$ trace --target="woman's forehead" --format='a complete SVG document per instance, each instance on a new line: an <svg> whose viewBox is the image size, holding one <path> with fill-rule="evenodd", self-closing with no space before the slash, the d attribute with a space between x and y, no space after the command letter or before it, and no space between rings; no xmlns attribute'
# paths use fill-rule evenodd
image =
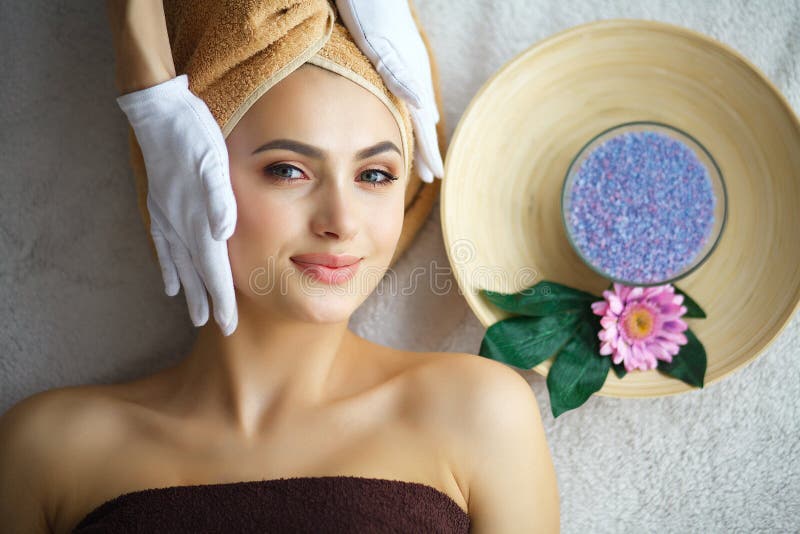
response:
<svg viewBox="0 0 800 534"><path fill-rule="evenodd" d="M360 127L372 126L381 127L385 130L396 130L396 136L400 137L399 128L390 111L379 98L363 87L343 76L311 64L304 64L279 82L258 99L245 116L251 113L257 120L275 124L268 120L268 116L292 117L296 120L305 119L314 122L335 118L344 125L354 121L370 120L370 125L361 123Z"/></svg>
<svg viewBox="0 0 800 534"><path fill-rule="evenodd" d="M315 65L306 64L297 69L275 85L257 100L243 116L229 137L231 143L254 145L251 150L274 138L292 138L309 144L354 152L379 142L389 141L402 148L402 140L399 127L391 112L381 100L364 88L344 77Z"/></svg>

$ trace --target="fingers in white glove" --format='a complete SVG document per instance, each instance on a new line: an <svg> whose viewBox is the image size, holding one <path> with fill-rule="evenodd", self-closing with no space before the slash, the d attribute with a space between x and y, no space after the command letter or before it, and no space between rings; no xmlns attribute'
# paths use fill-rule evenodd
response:
<svg viewBox="0 0 800 534"><path fill-rule="evenodd" d="M160 231L155 226L151 226L151 234L155 245L158 258L161 267L165 293L169 296L175 296L178 292L180 288L180 283L177 271L169 251L169 243Z"/></svg>
<svg viewBox="0 0 800 534"><path fill-rule="evenodd" d="M181 245L170 243L172 255L183 286L185 296L190 315L194 326L198 327L203 325L208 321L209 311L206 291L198 274L187 250L183 249Z"/></svg>
<svg viewBox="0 0 800 534"><path fill-rule="evenodd" d="M408 70L403 62L395 59L390 62L382 58L398 58L398 54L391 42L384 38L374 37L367 41L373 48L376 55L381 59L375 67L391 92L396 96L415 108L424 107L425 103L421 97L423 95L422 88L413 77L413 73Z"/></svg>
<svg viewBox="0 0 800 534"><path fill-rule="evenodd" d="M414 160L414 164L417 174L422 181L426 183L432 183L434 178L433 174L423 161L419 157L415 156Z"/></svg>
<svg viewBox="0 0 800 534"><path fill-rule="evenodd" d="M117 101L131 123L143 154L148 182L147 203L151 221L151 232L161 269L166 295L176 296L182 285L193 324L198 327L208 322L210 295L213 300L215 318L226 335L231 334L239 322L226 241L235 231L237 206L230 178L228 154L223 134L212 113L203 100L189 90L188 76L183 74L158 85L119 97Z"/></svg>
<svg viewBox="0 0 800 534"><path fill-rule="evenodd" d="M435 176L443 177L444 171L435 127L440 119L436 103L430 60L427 49L407 1L401 0L389 0L382 2L371 0L335 0L342 20L363 53L369 58L390 91L408 105L414 123L416 142L415 166L418 174L423 181L430 183Z"/></svg>
<svg viewBox="0 0 800 534"><path fill-rule="evenodd" d="M361 49L370 59L391 92L414 107L422 107L424 103L421 98L421 91L415 75L406 68L403 56L396 48L390 36L398 40L397 45L407 51L416 46L418 52L420 38L407 2L400 0L393 0L388 4L371 0L336 0L336 5L343 22ZM385 30L392 27L391 33Z"/></svg>
<svg viewBox="0 0 800 534"><path fill-rule="evenodd" d="M423 111L416 109L411 109L411 117L414 125L416 138L415 165L417 169L417 173L424 182L432 183L434 176L443 177L444 173L443 164L438 146L438 138L434 122L424 116Z"/></svg>
<svg viewBox="0 0 800 534"><path fill-rule="evenodd" d="M393 61L393 70L389 73L387 64L381 61L376 68L383 79L391 81L386 84L393 93L407 102L414 126L416 140L415 163L418 174L422 180L431 184L434 176L443 177L443 164L438 146L438 138L435 125L439 122L439 114L435 107L435 97L427 92L423 92L423 87L413 81L412 73L406 71L403 62ZM381 46L380 58L387 57L393 52L391 43L383 39L375 39ZM425 95L426 107L418 95Z"/></svg>
<svg viewBox="0 0 800 534"><path fill-rule="evenodd" d="M169 296L173 296L178 293L175 289L175 270L183 288L190 316L195 326L201 326L208 321L208 304L206 291L194 264L189 251L169 224L158 204L148 192L147 204L151 217L151 232L162 269L162 275L165 279L165 290Z"/></svg>
<svg viewBox="0 0 800 534"><path fill-rule="evenodd" d="M233 233L235 226L237 214L236 204L229 173L229 161L227 149L223 135L213 115L203 100L189 91L185 96L189 104L197 115L203 128L206 130L207 138L211 148L199 163L199 172L206 195L208 220L212 237L218 241L227 240Z"/></svg>
<svg viewBox="0 0 800 534"><path fill-rule="evenodd" d="M234 301L233 310L233 316L231 321L226 328L222 330L224 336L228 336L232 334L236 329L238 325L238 310L236 305Z"/></svg>
<svg viewBox="0 0 800 534"><path fill-rule="evenodd" d="M171 255L169 244L162 230L161 230L157 219L151 217L150 227L150 231L156 250L158 259L161 269L165 293L169 296L175 296L178 292L180 288L180 283L177 271ZM154 211L153 202L148 194L147 201L148 210L152 214Z"/></svg>
<svg viewBox="0 0 800 534"><path fill-rule="evenodd" d="M208 218L212 237L218 241L226 241L234 232L237 214L236 203L229 178L226 171L223 176L216 173L207 173L203 175L203 181L208 194Z"/></svg>
<svg viewBox="0 0 800 534"><path fill-rule="evenodd" d="M227 243L223 241L207 241L205 247L201 246L199 250L200 257L198 261L203 271L203 277L212 300L215 320L219 325L224 335L229 335L235 330L237 317L236 310L236 303L232 275L228 254Z"/></svg>

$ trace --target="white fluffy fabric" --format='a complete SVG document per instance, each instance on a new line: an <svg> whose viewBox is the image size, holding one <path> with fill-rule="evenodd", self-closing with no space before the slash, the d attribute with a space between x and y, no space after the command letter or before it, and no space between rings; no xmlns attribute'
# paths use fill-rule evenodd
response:
<svg viewBox="0 0 800 534"><path fill-rule="evenodd" d="M0 412L34 392L59 386L125 380L149 373L179 359L194 337L182 291L175 299L164 296L160 272L151 258L137 210L127 151L125 118L114 102L113 49L102 2L33 1L0 3L0 157ZM537 395L558 474L563 532L797 532L800 523L800 322L797 314L760 358L720 382L683 395L638 401L594 396L580 408L553 420L544 378L532 371L522 371ZM544 37L578 24L606 18L643 18L678 24L712 36L741 52L772 80L796 111L800 109L800 4L794 0L729 1L537 0L417 0L417 7L439 62L449 136L476 90L510 58ZM442 296L422 283L409 295L372 294L350 322L356 332L379 343L405 349L477 353L484 331L449 277L451 290ZM415 269L447 268L437 204L415 243L394 269L403 288Z"/></svg>

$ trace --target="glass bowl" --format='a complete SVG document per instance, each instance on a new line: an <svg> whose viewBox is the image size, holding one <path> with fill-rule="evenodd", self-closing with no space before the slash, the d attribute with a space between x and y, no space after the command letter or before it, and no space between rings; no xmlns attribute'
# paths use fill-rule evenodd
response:
<svg viewBox="0 0 800 534"><path fill-rule="evenodd" d="M572 160L564 180L561 197L561 214L568 241L582 261L593 271L609 280L630 286L652 286L672 283L688 275L700 267L710 256L721 238L727 217L727 195L722 173L709 151L691 135L673 126L653 121L634 121L620 124L602 131L586 143ZM703 168L710 184L703 182L702 186L709 186L714 198L713 219L704 235L702 244L689 250L696 250L693 256L681 258L680 266L667 272L661 269L661 275L626 276L621 268L613 272L608 268L600 267L600 260L592 260L592 255L587 245L582 249L578 242L586 243L588 239L598 239L604 249L607 244L606 238L612 233L599 230L597 224L577 239L576 229L571 222L573 187L583 165L598 148L611 139L632 132L653 132L664 135L690 149ZM654 246L643 245L651 256L665 254L673 244L663 244L665 250L656 250ZM667 180L678 177L675 169L660 168ZM648 225L645 218L643 229L651 235L656 225ZM666 184L658 185L661 192L667 191ZM612 255L615 261L625 257L617 254ZM600 202L604 197L598 193L595 201ZM659 206L655 210L676 209ZM628 205L628 209L634 209L632 200ZM677 212L662 212L677 215ZM656 154L651 151L650 158ZM631 163L626 158L626 165ZM635 209L642 209L641 204ZM672 235L678 235L676 230Z"/></svg>

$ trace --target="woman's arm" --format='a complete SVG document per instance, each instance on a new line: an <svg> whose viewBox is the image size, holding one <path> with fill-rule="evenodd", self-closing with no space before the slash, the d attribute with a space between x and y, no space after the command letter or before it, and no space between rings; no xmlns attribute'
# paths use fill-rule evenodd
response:
<svg viewBox="0 0 800 534"><path fill-rule="evenodd" d="M107 12L116 54L116 84L120 94L125 94L159 84L176 76L163 8L162 0L107 0Z"/></svg>
<svg viewBox="0 0 800 534"><path fill-rule="evenodd" d="M543 426L537 400L527 381L514 370L496 362L489 361L492 365L487 367L485 362L480 376L471 388L470 415L465 418L470 449L470 458L467 469L469 493L468 505L471 521L471 532L478 534L528 533L533 534L557 534L560 530L560 500L557 478Z"/></svg>
<svg viewBox="0 0 800 534"><path fill-rule="evenodd" d="M52 416L52 402L47 402L56 394L49 392L43 392L31 396L19 402L0 417L0 534L51 534L53 527L53 497L57 492L53 472L53 460L59 455L53 453L58 447L59 435Z"/></svg>
<svg viewBox="0 0 800 534"><path fill-rule="evenodd" d="M224 137L217 122L205 102L190 90L188 75L176 76L162 0L107 0L108 16L116 52L116 85L121 94L116 100L130 122L145 163L147 178L147 209L149 213L149 229L161 268L165 294L175 296L183 288L192 321L197 327L206 324L209 313L208 292L213 299L214 317L226 336L231 334L238 324L234 285L225 241L233 234L237 216L236 203L230 181L228 155ZM194 215L207 217L209 225L188 224L201 219ZM159 209L151 209L150 199Z"/></svg>

